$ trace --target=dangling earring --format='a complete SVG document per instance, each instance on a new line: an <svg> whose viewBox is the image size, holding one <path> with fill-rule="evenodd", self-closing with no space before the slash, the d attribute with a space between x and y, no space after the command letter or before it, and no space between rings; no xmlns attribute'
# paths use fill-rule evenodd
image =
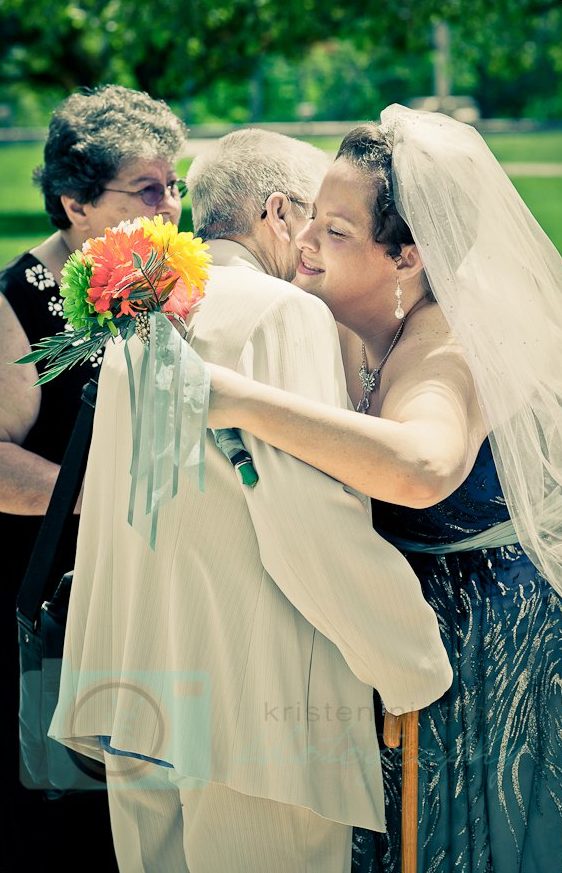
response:
<svg viewBox="0 0 562 873"><path fill-rule="evenodd" d="M402 290L400 284L399 276L397 274L396 281L396 286L395 295L397 303L396 304L396 308L394 313L396 318L399 320L404 317L404 311L402 305Z"/></svg>

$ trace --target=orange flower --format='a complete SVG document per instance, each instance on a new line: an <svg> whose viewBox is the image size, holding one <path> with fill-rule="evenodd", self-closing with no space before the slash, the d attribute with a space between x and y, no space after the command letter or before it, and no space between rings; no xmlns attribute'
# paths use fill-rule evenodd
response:
<svg viewBox="0 0 562 873"><path fill-rule="evenodd" d="M89 240L84 254L92 261L93 268L88 296L96 311L103 312L111 309L115 298L128 298L132 287L138 283L145 283L142 273L133 265L131 252L136 252L144 263L152 250L152 243L145 235L141 226L134 227L129 232L120 226L114 229L106 229L104 236Z"/></svg>

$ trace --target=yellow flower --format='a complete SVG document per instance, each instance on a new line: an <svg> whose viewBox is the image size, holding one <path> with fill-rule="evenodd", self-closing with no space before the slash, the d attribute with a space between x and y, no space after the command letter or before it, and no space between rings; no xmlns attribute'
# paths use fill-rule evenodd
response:
<svg viewBox="0 0 562 873"><path fill-rule="evenodd" d="M140 222L143 229L145 237L149 238L156 246L160 252L166 252L171 238L178 233L177 226L171 222L164 222L161 215L157 215L152 219L141 217Z"/></svg>
<svg viewBox="0 0 562 873"><path fill-rule="evenodd" d="M205 283L208 277L208 268L211 258L207 251L209 246L199 238L195 238L192 232L179 232L177 226L170 222L164 222L160 214L151 219L143 218L141 222L145 236L149 238L159 250L166 253L166 261L170 268L179 275L187 288L196 288L199 292L203 292Z"/></svg>

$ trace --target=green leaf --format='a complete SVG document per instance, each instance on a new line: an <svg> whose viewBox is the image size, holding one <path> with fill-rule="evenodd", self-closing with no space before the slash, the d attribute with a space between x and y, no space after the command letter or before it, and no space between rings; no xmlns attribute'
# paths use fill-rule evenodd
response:
<svg viewBox="0 0 562 873"><path fill-rule="evenodd" d="M145 266L145 270L148 271L153 267L158 257L157 251L153 248L151 251L150 255L146 262Z"/></svg>
<svg viewBox="0 0 562 873"><path fill-rule="evenodd" d="M65 366L51 368L41 375L41 377L35 382L35 386L40 386L45 384L51 381L67 369Z"/></svg>
<svg viewBox="0 0 562 873"><path fill-rule="evenodd" d="M104 347L109 338L110 334L107 329L89 327L71 332L66 331L44 338L34 345L32 352L20 359L15 363L34 363L45 362L45 368L36 383L38 385L44 384L57 376L65 370L78 364L86 361Z"/></svg>
<svg viewBox="0 0 562 873"><path fill-rule="evenodd" d="M39 350L30 353L12 362L16 364L21 364L34 363L41 360L45 357L45 353L43 350Z"/></svg>
<svg viewBox="0 0 562 873"><path fill-rule="evenodd" d="M134 335L136 327L135 321L132 317L129 321L123 334L125 340L130 339Z"/></svg>
<svg viewBox="0 0 562 873"><path fill-rule="evenodd" d="M168 297L171 292L174 288L178 280L178 277L174 277L162 290L160 294L160 298L161 300Z"/></svg>

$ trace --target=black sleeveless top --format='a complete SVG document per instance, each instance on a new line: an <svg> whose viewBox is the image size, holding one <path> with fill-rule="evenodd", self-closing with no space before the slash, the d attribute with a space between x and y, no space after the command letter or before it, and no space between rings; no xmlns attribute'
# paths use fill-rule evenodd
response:
<svg viewBox="0 0 562 873"><path fill-rule="evenodd" d="M30 253L25 253L12 260L0 273L0 291L10 304L31 344L64 329L63 301L59 293L59 288L51 272ZM23 442L22 447L56 463L61 461L79 409L82 387L99 372L101 356L87 365L75 366L41 387L41 402L38 418ZM17 591L43 517L0 513L0 539L3 544L2 588L13 593ZM53 575L56 579L73 567L78 520L75 516L68 525L68 531L61 546Z"/></svg>

